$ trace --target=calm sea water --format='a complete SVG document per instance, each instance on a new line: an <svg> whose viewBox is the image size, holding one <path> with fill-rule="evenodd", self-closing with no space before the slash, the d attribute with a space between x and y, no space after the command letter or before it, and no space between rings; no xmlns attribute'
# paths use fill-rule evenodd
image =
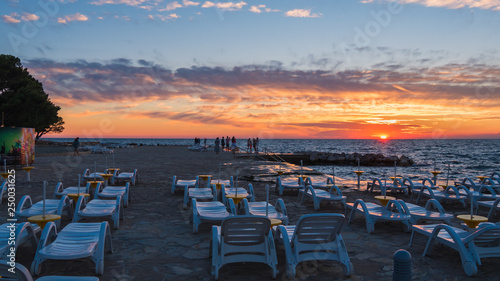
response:
<svg viewBox="0 0 500 281"><path fill-rule="evenodd" d="M451 139L425 140L358 140L272 139L261 139L259 144L261 152L265 149L272 152L281 153L289 153L305 151L313 151L339 153L381 153L388 156L395 155L399 156L406 155L415 161L415 165L411 167L397 167L397 175L409 176L415 179L427 177L431 177L429 171L433 170L436 164L436 169L442 171L441 180L445 181L447 177L449 164L449 180L460 180L466 177L475 177L481 175L490 175L495 171L500 171L500 140L455 140ZM132 143L147 145L190 145L194 144L194 139L116 139L110 138L101 140L85 139L79 139L83 142L88 141L99 141L103 143L112 143L123 146ZM361 167L366 173L362 176L366 179L394 174L394 167ZM335 166L335 173L338 180L351 184L355 177L352 171L358 167L346 166ZM311 168L324 173L332 174L332 166L309 166ZM63 138L45 139L60 142L72 142L73 139ZM246 141L240 139L238 143L240 147L246 147ZM213 140L207 140L207 144L213 144Z"/></svg>

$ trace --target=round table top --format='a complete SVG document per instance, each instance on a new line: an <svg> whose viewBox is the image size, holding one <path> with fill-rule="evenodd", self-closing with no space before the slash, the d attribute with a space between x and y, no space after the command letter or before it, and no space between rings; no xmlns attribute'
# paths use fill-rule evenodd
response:
<svg viewBox="0 0 500 281"><path fill-rule="evenodd" d="M107 180L108 179L112 177L114 175L110 174L99 174L100 176Z"/></svg>
<svg viewBox="0 0 500 281"><path fill-rule="evenodd" d="M271 223L271 227L276 226L282 224L282 221L278 219L270 219Z"/></svg>
<svg viewBox="0 0 500 281"><path fill-rule="evenodd" d="M429 172L435 175L442 173L441 171L431 171Z"/></svg>
<svg viewBox="0 0 500 281"><path fill-rule="evenodd" d="M249 195L242 194L238 194L236 197L236 194L229 194L231 195L226 195L226 198L233 198L231 199L242 198L240 199L245 198Z"/></svg>
<svg viewBox="0 0 500 281"><path fill-rule="evenodd" d="M487 176L477 176L478 179L482 181L484 179L489 177Z"/></svg>
<svg viewBox="0 0 500 281"><path fill-rule="evenodd" d="M89 181L87 182L93 184L100 183L104 183L104 181L100 181L96 180L97 181Z"/></svg>
<svg viewBox="0 0 500 281"><path fill-rule="evenodd" d="M11 173L0 173L1 176L6 179L6 177L7 179L10 174Z"/></svg>
<svg viewBox="0 0 500 281"><path fill-rule="evenodd" d="M457 219L459 219L465 222L466 225L470 228L475 228L477 227L479 223L488 221L488 218L482 216L476 215L473 216L469 215L457 215Z"/></svg>
<svg viewBox="0 0 500 281"><path fill-rule="evenodd" d="M81 196L88 197L91 195L87 193L71 193L66 195L71 197L75 196L77 197Z"/></svg>
<svg viewBox="0 0 500 281"><path fill-rule="evenodd" d="M363 171L357 170L353 172L357 174L360 175L364 173L364 171Z"/></svg>
<svg viewBox="0 0 500 281"><path fill-rule="evenodd" d="M107 170L111 171L120 170L120 168L107 168Z"/></svg>
<svg viewBox="0 0 500 281"><path fill-rule="evenodd" d="M40 223L54 221L62 218L60 217L62 216L51 214L46 214L45 216L41 215L39 215L33 216L28 218L28 221L34 223Z"/></svg>
<svg viewBox="0 0 500 281"><path fill-rule="evenodd" d="M29 167L22 167L22 169L28 172L30 172L34 167L35 166L31 166Z"/></svg>
<svg viewBox="0 0 500 281"><path fill-rule="evenodd" d="M198 176L204 180L206 180L210 177L212 176L210 175L200 175Z"/></svg>
<svg viewBox="0 0 500 281"><path fill-rule="evenodd" d="M385 206L390 200L395 200L396 198L392 196L385 196L381 195L379 196L375 196L374 198L379 200L381 203L381 204Z"/></svg>

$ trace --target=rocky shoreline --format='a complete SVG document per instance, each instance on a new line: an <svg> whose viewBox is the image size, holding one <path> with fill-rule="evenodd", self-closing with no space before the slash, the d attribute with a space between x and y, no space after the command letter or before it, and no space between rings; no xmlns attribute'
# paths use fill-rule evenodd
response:
<svg viewBox="0 0 500 281"><path fill-rule="evenodd" d="M267 154L260 156L266 160L277 161L282 160L294 164L300 164L301 162L305 165L328 165L351 166L355 166L359 164L361 166L374 166L387 167L394 166L396 161L397 166L402 167L407 167L416 164L414 160L404 155L399 157L395 155L391 156L387 156L382 154L378 154L340 153L312 152L297 152L292 154L287 153L275 154Z"/></svg>

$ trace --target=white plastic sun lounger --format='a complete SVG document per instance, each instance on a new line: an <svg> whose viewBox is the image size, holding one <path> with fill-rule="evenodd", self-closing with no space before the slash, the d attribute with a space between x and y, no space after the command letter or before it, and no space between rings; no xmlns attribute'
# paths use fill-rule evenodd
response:
<svg viewBox="0 0 500 281"><path fill-rule="evenodd" d="M280 197L276 202L276 209L272 204L268 204L268 213L267 217L270 219L276 219L281 220L283 225L288 225L289 221L287 210L283 200ZM245 197L242 201L244 207L245 215L250 215L257 216L266 217L266 202L249 202Z"/></svg>
<svg viewBox="0 0 500 281"><path fill-rule="evenodd" d="M91 185L90 183L86 183L86 185L79 188L77 187L79 186L75 186L64 188L62 182L59 182L56 186L53 197L54 199L58 199L65 195L79 193L85 193L90 194L91 190Z"/></svg>
<svg viewBox="0 0 500 281"><path fill-rule="evenodd" d="M28 218L32 216L41 215L43 214L43 200L33 204L30 196L25 194L21 199L17 207L14 218L18 219L23 218ZM61 216L64 210L70 219L73 217L73 204L71 198L64 196L60 199L45 199L45 214L55 214ZM57 226L60 227L60 219L56 221Z"/></svg>
<svg viewBox="0 0 500 281"><path fill-rule="evenodd" d="M299 196L302 195L301 200L301 204L304 204L305 198L311 198L314 206L314 210L319 210L321 201L338 202L342 204L344 208L344 213L346 208L346 201L345 203L346 196L343 196L341 190L336 186L332 186L329 191L325 191L325 190L314 188L308 184L304 190L299 190Z"/></svg>
<svg viewBox="0 0 500 281"><path fill-rule="evenodd" d="M130 190L130 183L128 182L123 186L109 186L102 188L96 189L95 196L96 199L115 199L120 196L123 200L122 204L124 207L128 207L128 203L131 201Z"/></svg>
<svg viewBox="0 0 500 281"><path fill-rule="evenodd" d="M418 204L423 196L433 199L435 199L440 202L443 201L457 201L462 203L465 208L466 206L466 202L464 202L470 198L470 192L468 188L464 186L457 186L449 185L445 190L438 189L434 189L434 190L427 186L423 186L420 191L418 195L416 203Z"/></svg>
<svg viewBox="0 0 500 281"><path fill-rule="evenodd" d="M342 229L345 222L345 217L341 214L310 214L308 215L303 215L299 220L296 225L288 226L279 225L275 234L275 239L284 245L286 257L286 270L288 278L294 278L296 273L295 268L301 262L315 260L329 260L338 261L343 267L344 275L349 276L353 274L353 266L350 261L346 247L341 234Z"/></svg>
<svg viewBox="0 0 500 281"><path fill-rule="evenodd" d="M500 198L495 199L497 200L485 201L478 201L477 204L476 214L480 206L483 207L488 208L490 209L487 216L488 220L493 220L493 219L495 215L496 211L500 211L500 205L499 207L500 202Z"/></svg>
<svg viewBox="0 0 500 281"><path fill-rule="evenodd" d="M272 268L272 278L276 278L278 272L277 267L277 256L273 236L270 230L271 226L271 222L268 218L252 216L238 216L229 218L223 220L220 227L216 226L212 226L212 236L211 240L212 252L212 274L218 281L220 268L226 264L244 262L252 262L263 263Z"/></svg>
<svg viewBox="0 0 500 281"><path fill-rule="evenodd" d="M310 178L312 177L307 177L305 181L305 186L309 185L316 189L321 189L330 190L330 189L334 184L333 179L332 177L328 177L327 176L326 181L314 181Z"/></svg>
<svg viewBox="0 0 500 281"><path fill-rule="evenodd" d="M214 202L197 202L196 199L192 199L193 219L193 233L198 233L198 229L200 224L205 222L216 223L220 223L224 219L236 215L236 211L234 203L232 199L228 199L228 201L230 212L228 212L225 205L221 202L216 201Z"/></svg>
<svg viewBox="0 0 500 281"><path fill-rule="evenodd" d="M483 223L472 233L462 229L443 224L435 225L413 225L412 230L412 235L410 241L410 246L412 245L414 234L417 233L424 235L429 238L428 242L422 256L426 256L431 250L435 242L445 245L459 252L461 259L463 268L466 275L471 276L477 274L478 269L478 265L481 265L481 258L500 257L500 224L487 223Z"/></svg>
<svg viewBox="0 0 500 281"><path fill-rule="evenodd" d="M405 231L410 231L411 227L410 220L411 220L411 216L405 213L403 208L398 201L394 200L390 200L386 206L379 205L369 202L365 202L361 199L357 199L354 203L346 203L347 207L352 210L349 217L348 223L352 222L354 218L356 213L364 215L366 224L367 232L369 233L373 233L375 228L375 223L380 221L393 222L401 222L406 226Z"/></svg>
<svg viewBox="0 0 500 281"><path fill-rule="evenodd" d="M25 268L22 264L18 263L14 263L14 268L15 268L14 272L9 271L12 267L10 261L4 260L0 260L0 273L1 279L8 280L29 281L33 281L32 277L30 273L27 268ZM75 276L45 276L40 278L36 279L36 281L99 281L99 278L95 277Z"/></svg>
<svg viewBox="0 0 500 281"><path fill-rule="evenodd" d="M196 199L198 201L204 200L208 200L217 201L217 192L214 184L212 187L208 188L195 188L197 187L191 188L185 186L184 196L183 207L185 209L187 208L188 204L192 199Z"/></svg>
<svg viewBox="0 0 500 281"><path fill-rule="evenodd" d="M279 194L279 196L282 196L285 190L299 190L305 188L305 185L303 180L302 177L298 177L298 179L296 180L282 180L281 177L277 177L276 180L275 192Z"/></svg>
<svg viewBox="0 0 500 281"><path fill-rule="evenodd" d="M173 177L171 191L171 195L175 195L174 194L177 189L182 189L180 190L184 191L186 186L189 187L199 187L199 178L197 175L195 180L180 180L174 175Z"/></svg>
<svg viewBox="0 0 500 281"><path fill-rule="evenodd" d="M75 214L72 222L77 222L84 218L103 218L110 217L113 222L114 229L119 229L119 222L123 217L122 199L120 195L114 200L110 200L94 199L85 204L84 196L80 196L77 203L75 210Z"/></svg>
<svg viewBox="0 0 500 281"><path fill-rule="evenodd" d="M27 241L31 241L33 248L36 249L38 242L36 234L40 232L41 228L37 225L29 222L25 222L21 223L7 223L0 225L0 258L10 259L6 256L10 254L10 248L12 247L16 249L21 245L27 242ZM14 233L14 238L15 239L11 240L11 234Z"/></svg>
<svg viewBox="0 0 500 281"><path fill-rule="evenodd" d="M403 184L403 182L401 178L395 178L393 182L388 181L384 181L378 178L377 178L372 181L372 183L368 183L368 188L367 188L369 192L373 192L376 188L381 190L382 194L384 194L388 189L392 192L404 192L407 196L409 192L409 188L407 185Z"/></svg>
<svg viewBox="0 0 500 281"><path fill-rule="evenodd" d="M8 182L6 179L0 186L0 204L1 204L4 198L7 197L8 193Z"/></svg>
<svg viewBox="0 0 500 281"><path fill-rule="evenodd" d="M429 199L424 207L410 203L407 203L402 200L397 200L403 208L406 214L410 214L411 218L410 222L412 225L417 223L422 220L433 221L443 221L451 226L451 220L454 216L451 214L447 214L442 206L438 201L434 199Z"/></svg>
<svg viewBox="0 0 500 281"><path fill-rule="evenodd" d="M133 169L135 170L132 172L125 172L115 171L116 174L111 178L111 184L114 185L119 182L126 182L132 184L130 185L135 185L139 180L138 174L137 173L137 169Z"/></svg>
<svg viewBox="0 0 500 281"><path fill-rule="evenodd" d="M248 190L242 187L237 187L237 192L238 196L243 196L249 200L249 201L254 202L255 200L253 185L249 183L248 186ZM236 195L236 188L234 187L230 187L222 186L221 189L222 198L222 202L227 205L227 200L228 200L227 196L231 196Z"/></svg>
<svg viewBox="0 0 500 281"><path fill-rule="evenodd" d="M108 222L94 223L70 223L58 233L53 222L49 222L44 228L34 260L31 267L31 272L36 275L40 274L42 263L47 260L71 260L85 258L91 258L96 266L96 273L102 275L104 271L104 256L105 250L112 252L112 246L110 230Z"/></svg>

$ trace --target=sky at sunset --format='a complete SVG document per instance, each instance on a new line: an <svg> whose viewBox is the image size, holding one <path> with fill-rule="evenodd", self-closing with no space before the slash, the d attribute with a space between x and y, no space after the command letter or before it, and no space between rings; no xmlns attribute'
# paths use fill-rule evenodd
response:
<svg viewBox="0 0 500 281"><path fill-rule="evenodd" d="M53 102L61 107L60 115L66 122L64 132L50 137L79 137L209 138L225 135L234 135L241 138L379 138L384 135L393 138L500 138L500 0L302 0L248 1L130 0L2 0L0 4L0 53L17 56L33 76L41 82Z"/></svg>

